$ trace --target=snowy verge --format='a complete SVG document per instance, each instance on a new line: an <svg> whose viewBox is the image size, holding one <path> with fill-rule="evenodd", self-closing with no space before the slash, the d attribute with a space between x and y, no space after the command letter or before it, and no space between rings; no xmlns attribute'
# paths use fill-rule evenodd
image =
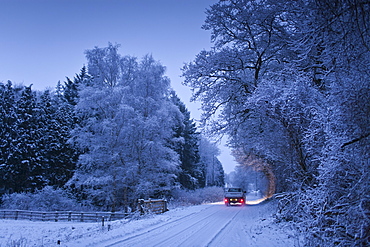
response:
<svg viewBox="0 0 370 247"><path fill-rule="evenodd" d="M161 215L149 215L143 216L137 219L127 219L110 222L105 222L104 228L101 222L95 223L71 222L40 222L24 220L0 220L0 247L17 246L57 246L58 241L61 246L81 246L81 242L88 246L88 243L96 243L102 240L109 240L139 231L172 219L184 217L184 216L204 210L211 205L201 205L197 206L186 207L173 209Z"/></svg>

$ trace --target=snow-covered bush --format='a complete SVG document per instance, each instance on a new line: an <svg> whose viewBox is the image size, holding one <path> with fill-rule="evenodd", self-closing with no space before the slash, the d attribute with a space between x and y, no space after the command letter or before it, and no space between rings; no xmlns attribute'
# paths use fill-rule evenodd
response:
<svg viewBox="0 0 370 247"><path fill-rule="evenodd" d="M69 197L65 191L61 189L54 189L49 186L41 190L34 193L20 193L6 194L2 196L2 203L1 208L8 209L31 210L49 211L82 210L82 209L87 210L86 208L82 208L77 201Z"/></svg>
<svg viewBox="0 0 370 247"><path fill-rule="evenodd" d="M221 187L207 187L203 188L194 190L185 190L179 189L174 191L173 193L173 197L170 202L171 206L175 207L177 206L198 205L204 203L216 202L224 200L223 199L224 193L224 189Z"/></svg>

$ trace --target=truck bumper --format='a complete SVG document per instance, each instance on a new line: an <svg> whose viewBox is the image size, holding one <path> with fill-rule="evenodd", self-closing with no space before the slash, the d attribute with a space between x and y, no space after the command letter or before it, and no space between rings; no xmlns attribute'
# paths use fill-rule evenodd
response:
<svg viewBox="0 0 370 247"><path fill-rule="evenodd" d="M226 206L236 205L240 205L240 206L245 204L245 199L243 198L225 198L224 201Z"/></svg>

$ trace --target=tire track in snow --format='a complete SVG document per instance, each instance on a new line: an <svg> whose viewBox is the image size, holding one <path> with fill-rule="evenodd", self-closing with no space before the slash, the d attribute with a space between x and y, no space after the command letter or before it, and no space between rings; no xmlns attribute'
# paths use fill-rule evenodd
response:
<svg viewBox="0 0 370 247"><path fill-rule="evenodd" d="M169 240L172 240L187 230L202 222L212 218L215 214L219 213L219 211L208 213L209 208L210 209L214 210L214 207L209 207L202 210L182 217L160 225L153 228L126 238L116 241L113 243L104 246L108 247L115 246L122 246L123 243L126 246L135 246L135 242L136 243L140 242L141 244L146 240L152 244L149 246L154 246L153 243L152 235L159 231L159 234L168 230L172 230L180 225L181 230L165 239L162 240L155 245L155 246L159 246ZM191 225L184 228L184 224L189 224L190 221ZM203 216L200 219L199 216Z"/></svg>
<svg viewBox="0 0 370 247"><path fill-rule="evenodd" d="M223 232L230 224L231 223L233 222L236 217L241 211L240 209L220 230L221 231L219 231L215 234L211 240L206 246L208 247L212 245L217 238L218 237L223 233Z"/></svg>
<svg viewBox="0 0 370 247"><path fill-rule="evenodd" d="M175 246L172 244L176 244L176 246L189 246L189 239L196 239L193 234L200 233L201 233L201 230L205 227L211 222L212 223L215 215L220 213L221 212L217 211L207 216L198 220L185 228L172 235L168 238L158 243L158 246Z"/></svg>

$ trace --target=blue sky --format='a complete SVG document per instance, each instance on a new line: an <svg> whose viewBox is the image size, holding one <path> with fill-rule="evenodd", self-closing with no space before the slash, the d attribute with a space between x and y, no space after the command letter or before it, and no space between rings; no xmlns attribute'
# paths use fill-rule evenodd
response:
<svg viewBox="0 0 370 247"><path fill-rule="evenodd" d="M217 0L0 0L0 81L5 82L10 79L13 83L28 85L33 84L33 89L42 90L55 87L58 81L64 81L66 76L72 78L82 67L86 62L84 51L95 46L103 47L107 46L108 42L121 44L119 52L123 55L132 55L140 58L149 53L167 67L167 75L171 80L171 84L182 100L186 103L194 118L198 119L200 115L198 110L199 104L190 103L191 90L181 85L182 79L180 69L184 63L192 61L200 51L211 47L210 32L200 29L205 19L205 10ZM222 154L219 158L224 165L226 173L233 170L234 164L228 150L220 146Z"/></svg>

